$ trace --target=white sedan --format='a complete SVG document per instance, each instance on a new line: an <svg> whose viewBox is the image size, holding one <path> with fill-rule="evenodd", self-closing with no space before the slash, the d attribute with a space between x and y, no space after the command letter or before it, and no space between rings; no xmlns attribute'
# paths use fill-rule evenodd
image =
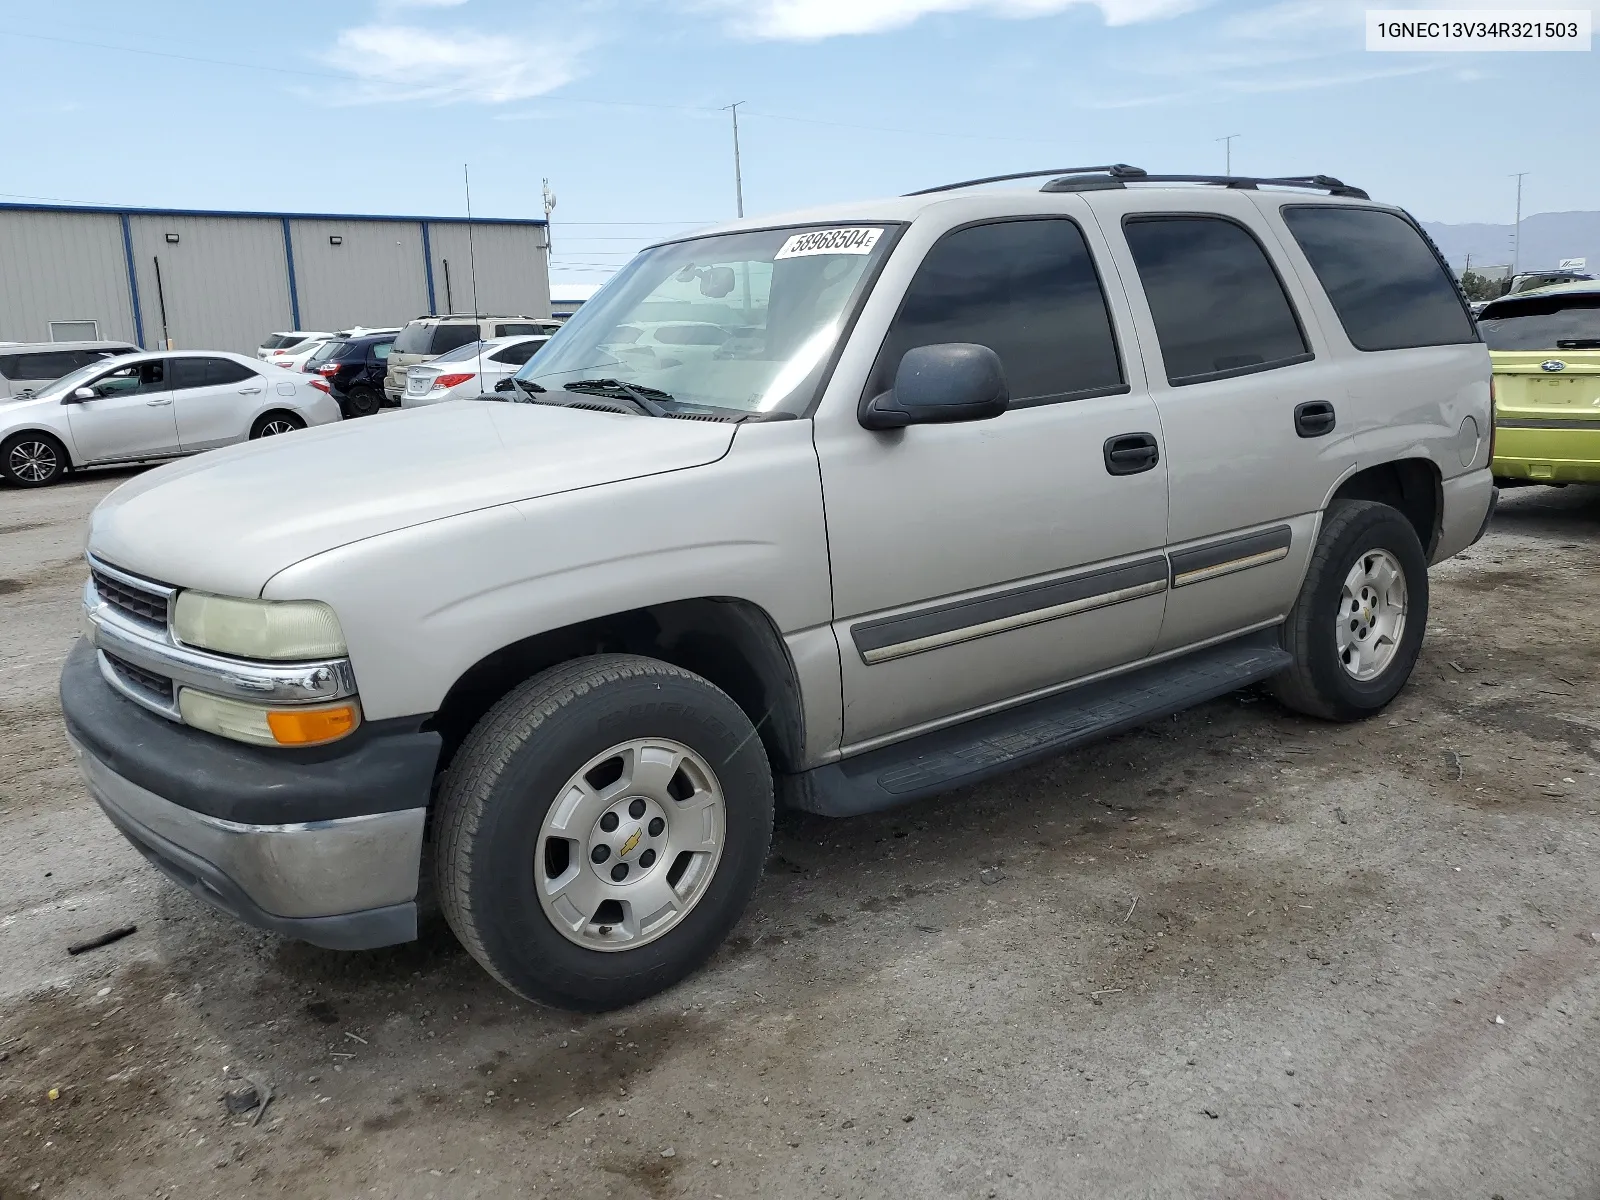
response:
<svg viewBox="0 0 1600 1200"><path fill-rule="evenodd" d="M73 468L174 458L238 442L340 420L339 403L311 385L311 378L240 355L223 352L154 352L129 355L79 368L23 400L0 401L0 477L16 486L39 487L54 483Z"/></svg>
<svg viewBox="0 0 1600 1200"><path fill-rule="evenodd" d="M473 399L496 391L496 386L512 377L552 335L512 335L468 344L424 363L407 367L406 388L400 400L404 409L459 399Z"/></svg>

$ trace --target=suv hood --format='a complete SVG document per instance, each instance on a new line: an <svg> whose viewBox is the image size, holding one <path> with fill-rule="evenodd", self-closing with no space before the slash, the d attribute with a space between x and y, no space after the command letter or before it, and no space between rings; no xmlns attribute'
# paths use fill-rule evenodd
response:
<svg viewBox="0 0 1600 1200"><path fill-rule="evenodd" d="M219 450L148 472L111 493L91 516L88 547L98 558L155 580L232 595L257 596L271 577L297 561L351 542L475 510L712 463L727 453L737 427L730 423L655 418L489 401L461 401L338 423Z"/></svg>

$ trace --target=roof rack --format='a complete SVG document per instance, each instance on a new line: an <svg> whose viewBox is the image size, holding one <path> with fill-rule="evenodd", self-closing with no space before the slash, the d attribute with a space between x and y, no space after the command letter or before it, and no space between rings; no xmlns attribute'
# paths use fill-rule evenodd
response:
<svg viewBox="0 0 1600 1200"><path fill-rule="evenodd" d="M1147 174L1142 169L1125 164L1109 164L1092 166L1036 171L1019 172L974 179L927 188L904 194L909 197L962 189L984 184L1051 176L1096 175L1117 178L1139 178Z"/></svg>
<svg viewBox="0 0 1600 1200"><path fill-rule="evenodd" d="M1178 174L1166 175L1152 175L1142 172L1136 174L1106 170L1097 173L1081 172L1064 173L1062 177L1050 180L1040 190L1053 193L1124 188L1129 180L1151 184L1184 183L1211 185L1243 190L1253 190L1261 186L1320 190L1332 195L1366 200L1371 198L1367 192L1328 175L1281 177L1223 176Z"/></svg>

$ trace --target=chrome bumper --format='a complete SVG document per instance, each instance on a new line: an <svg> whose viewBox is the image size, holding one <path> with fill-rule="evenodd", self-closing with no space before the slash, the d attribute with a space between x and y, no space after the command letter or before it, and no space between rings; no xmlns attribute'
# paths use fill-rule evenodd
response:
<svg viewBox="0 0 1600 1200"><path fill-rule="evenodd" d="M426 811L420 808L299 824L253 825L231 822L183 808L116 774L70 736L91 793L110 819L150 861L181 886L249 924L330 948L361 949L407 941L416 937L416 904Z"/></svg>

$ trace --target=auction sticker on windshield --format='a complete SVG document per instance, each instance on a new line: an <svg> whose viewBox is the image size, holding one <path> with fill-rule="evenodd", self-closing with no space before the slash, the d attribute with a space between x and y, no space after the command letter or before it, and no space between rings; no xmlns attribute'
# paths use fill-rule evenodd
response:
<svg viewBox="0 0 1600 1200"><path fill-rule="evenodd" d="M791 236L775 256L775 261L815 255L836 254L866 255L871 252L884 230L880 227L842 227L808 232Z"/></svg>

